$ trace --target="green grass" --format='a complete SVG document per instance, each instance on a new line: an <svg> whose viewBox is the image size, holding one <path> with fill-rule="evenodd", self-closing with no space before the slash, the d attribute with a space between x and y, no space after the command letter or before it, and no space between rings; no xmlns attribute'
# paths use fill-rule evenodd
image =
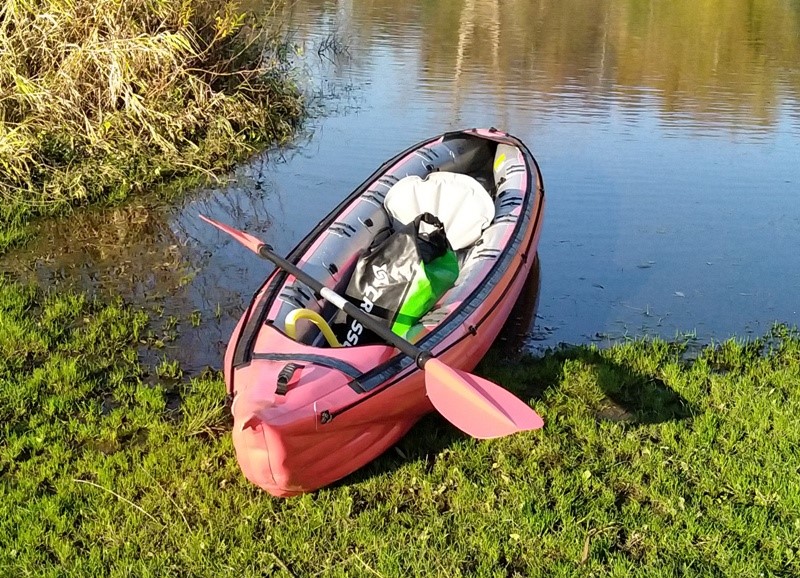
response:
<svg viewBox="0 0 800 578"><path fill-rule="evenodd" d="M488 359L479 370L529 400L546 420L545 429L500 440L478 442L461 435L435 415L424 419L395 449L335 486L289 500L275 499L244 482L235 462L220 376L209 373L180 383L180 368L167 360L151 371L138 364L136 346L151 339L146 316L117 302L106 306L77 295L49 295L0 280L0 576L167 576L797 576L800 572L800 335L780 325L760 341L727 341L694 353L681 343L634 341L603 350L576 347L515 363Z"/></svg>
<svg viewBox="0 0 800 578"><path fill-rule="evenodd" d="M288 139L303 113L303 100L289 73L287 49L269 1L262 8L262 17L242 12L234 0L6 0L0 6L0 251L26 238L32 218L63 213L78 205L119 202L127 197L175 182L196 183L200 177L217 174L272 142Z"/></svg>

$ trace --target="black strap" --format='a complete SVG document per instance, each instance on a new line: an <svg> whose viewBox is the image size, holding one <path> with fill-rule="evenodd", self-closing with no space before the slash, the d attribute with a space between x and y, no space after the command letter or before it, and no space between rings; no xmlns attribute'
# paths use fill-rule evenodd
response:
<svg viewBox="0 0 800 578"><path fill-rule="evenodd" d="M253 360L285 361L290 362L307 362L312 363L337 370L352 378L359 377L363 372L354 366L337 358L327 356L318 354L298 353L255 353L251 356Z"/></svg>
<svg viewBox="0 0 800 578"><path fill-rule="evenodd" d="M277 378L276 391L276 395L285 395L288 390L288 385L297 369L303 368L305 366L295 363L289 363L280 371Z"/></svg>

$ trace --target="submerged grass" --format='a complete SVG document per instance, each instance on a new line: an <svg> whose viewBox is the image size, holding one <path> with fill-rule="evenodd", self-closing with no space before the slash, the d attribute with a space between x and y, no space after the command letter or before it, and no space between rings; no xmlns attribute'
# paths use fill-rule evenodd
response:
<svg viewBox="0 0 800 578"><path fill-rule="evenodd" d="M103 305L74 294L50 294L0 281L0 575L380 576L438 575L447 576L795 576L800 574L800 335L781 326L757 342L730 341L706 348L690 361L682 344L640 340L603 350L579 347L513 363L488 360L480 371L528 399L547 421L544 430L489 442L465 438L436 416L427 417L395 449L332 488L289 500L274 499L244 482L235 462L220 376L209 374L176 384L179 368L165 361L156 372L170 379L155 385L137 360L137 345L149 338L146 316L119 303Z"/></svg>
<svg viewBox="0 0 800 578"><path fill-rule="evenodd" d="M302 113L302 99L287 73L287 49L272 21L270 11L259 17L241 12L234 0L5 0L0 6L0 249L20 239L31 217L58 213L78 204L117 201L179 176L212 174L251 154L265 143L287 139Z"/></svg>

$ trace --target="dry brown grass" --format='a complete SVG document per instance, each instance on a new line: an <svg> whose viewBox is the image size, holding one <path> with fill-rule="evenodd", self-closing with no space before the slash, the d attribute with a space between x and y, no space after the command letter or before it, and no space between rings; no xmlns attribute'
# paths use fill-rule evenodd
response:
<svg viewBox="0 0 800 578"><path fill-rule="evenodd" d="M301 97L287 77L285 48L269 14L259 17L242 13L232 0L5 0L0 9L0 206L0 230L16 227L37 215L54 213L77 204L120 199L174 176L218 170L247 155L265 142L286 139L302 113Z"/></svg>

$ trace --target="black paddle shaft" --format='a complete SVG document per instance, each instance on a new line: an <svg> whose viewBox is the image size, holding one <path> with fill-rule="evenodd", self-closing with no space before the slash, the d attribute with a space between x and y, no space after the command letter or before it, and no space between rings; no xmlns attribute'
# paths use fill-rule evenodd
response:
<svg viewBox="0 0 800 578"><path fill-rule="evenodd" d="M421 370L424 366L426 361L432 357L431 353L421 349L392 332L388 326L368 314L293 264L276 254L269 245L264 244L259 247L258 254L263 258L270 261L279 268L292 275L322 297L375 333L386 342L392 345L413 359Z"/></svg>

